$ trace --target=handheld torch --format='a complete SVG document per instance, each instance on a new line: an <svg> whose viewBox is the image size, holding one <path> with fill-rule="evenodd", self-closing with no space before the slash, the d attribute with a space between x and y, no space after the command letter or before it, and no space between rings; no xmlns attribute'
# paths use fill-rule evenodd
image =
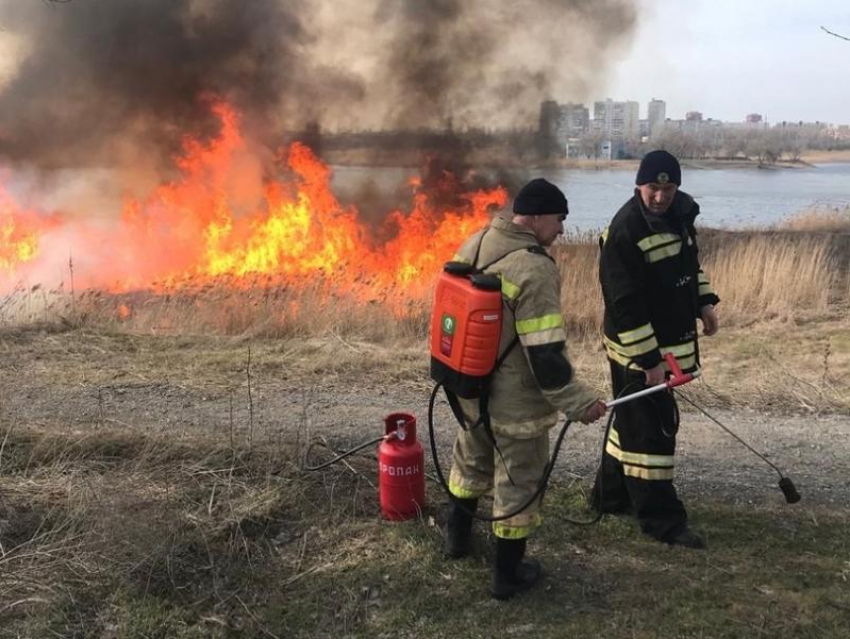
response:
<svg viewBox="0 0 850 639"><path fill-rule="evenodd" d="M683 373L673 353L666 353L664 357L671 372L671 377L662 383L625 396L614 399L605 403L606 407L610 409L638 398L647 396L664 390L668 390L690 382L700 375L699 370L687 374ZM792 504L801 501L801 496L790 477L785 476L779 468L723 424L683 394L683 398L707 417L733 437L754 454L776 471L779 476L778 485L784 496L787 503Z"/></svg>
<svg viewBox="0 0 850 639"><path fill-rule="evenodd" d="M668 352L664 356L665 359L671 372L671 377L664 382L659 384L613 400L604 403L608 409L621 404L626 403L632 400L676 387L692 381L700 375L700 371L697 370L692 373L684 374L673 354Z"/></svg>

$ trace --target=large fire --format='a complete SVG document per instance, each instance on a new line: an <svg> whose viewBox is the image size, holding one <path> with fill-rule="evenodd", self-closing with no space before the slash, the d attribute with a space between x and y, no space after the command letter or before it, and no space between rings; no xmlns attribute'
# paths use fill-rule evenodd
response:
<svg viewBox="0 0 850 639"><path fill-rule="evenodd" d="M40 234L54 223L52 217L43 217L32 211L23 210L0 183L0 274L14 272L19 266L35 260L38 254Z"/></svg>
<svg viewBox="0 0 850 639"><path fill-rule="evenodd" d="M62 265L67 269L72 254L78 288L95 288L115 293L136 290L167 292L175 286L222 284L230 286L256 286L259 281L272 285L296 286L321 281L328 288L345 289L348 282L367 282L371 292L396 288L420 296L440 267L465 237L486 223L493 208L504 206L507 195L503 188L473 191L461 195L457 206L436 210L433 198L415 181L410 185L413 200L409 212L389 211L380 228L364 223L354 206L343 206L330 189L331 171L305 146L297 142L277 153L278 178L262 178L260 201L252 200L249 210L240 195L249 168L259 166L240 130L240 117L229 105L218 101L211 106L220 122L220 132L207 142L187 137L177 162L178 178L157 188L144 198L127 198L118 221L106 227L80 221L81 215L38 215L19 206L6 191L0 190L0 287L24 281L31 285L34 274L54 272ZM38 267L50 264L52 270Z"/></svg>

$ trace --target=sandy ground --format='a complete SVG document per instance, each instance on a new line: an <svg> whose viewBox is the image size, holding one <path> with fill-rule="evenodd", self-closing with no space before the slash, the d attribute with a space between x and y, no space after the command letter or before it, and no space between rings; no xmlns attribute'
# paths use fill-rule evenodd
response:
<svg viewBox="0 0 850 639"><path fill-rule="evenodd" d="M801 157L802 161L813 164L837 162L839 163L850 162L850 149L844 149L846 150L823 151L805 151Z"/></svg>
<svg viewBox="0 0 850 639"><path fill-rule="evenodd" d="M0 333L0 427L3 433L19 428L87 434L124 429L140 430L175 440L200 436L266 445L295 444L303 451L308 443L323 436L338 451L381 434L385 415L397 411L411 412L418 418L422 443L427 448L427 406L431 384L418 362L388 360L376 365L375 357L342 340L315 343L313 350L295 349L288 342L269 340L251 343L211 338L164 338L92 335L81 332L54 333L30 330ZM736 409L708 409L793 478L806 503L844 507L850 504L850 418L841 414L766 414L756 404ZM782 503L777 474L702 415L683 410L676 481L686 501L704 494L735 504ZM599 456L604 424L577 425L568 432L553 481L567 481L578 477L590 483ZM438 405L437 433L441 456L446 465L455 425L444 401ZM253 349L250 367L246 356L249 345Z"/></svg>

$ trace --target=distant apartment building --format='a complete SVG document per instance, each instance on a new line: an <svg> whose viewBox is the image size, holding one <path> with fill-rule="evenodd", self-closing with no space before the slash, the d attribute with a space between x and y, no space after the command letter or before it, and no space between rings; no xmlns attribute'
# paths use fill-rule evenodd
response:
<svg viewBox="0 0 850 639"><path fill-rule="evenodd" d="M569 140L580 136L588 130L590 120L588 108L582 104L571 103L560 104L553 100L541 102L541 108L539 129L547 155L554 155L563 154Z"/></svg>
<svg viewBox="0 0 850 639"><path fill-rule="evenodd" d="M593 129L613 138L636 138L640 134L639 104L635 101L614 101L610 99L594 102L594 114Z"/></svg>
<svg viewBox="0 0 850 639"><path fill-rule="evenodd" d="M653 98L648 104L647 119L647 124L646 135L651 139L659 135L664 127L666 116L666 105L665 101Z"/></svg>
<svg viewBox="0 0 850 639"><path fill-rule="evenodd" d="M743 121L733 122L724 122L722 127L732 130L765 130L771 127L761 114L755 113L749 113Z"/></svg>
<svg viewBox="0 0 850 639"><path fill-rule="evenodd" d="M694 121L699 122L703 121L703 114L698 111L690 111L686 113L685 118L686 121Z"/></svg>
<svg viewBox="0 0 850 639"><path fill-rule="evenodd" d="M829 133L835 140L840 141L850 141L850 125L835 125L830 128Z"/></svg>

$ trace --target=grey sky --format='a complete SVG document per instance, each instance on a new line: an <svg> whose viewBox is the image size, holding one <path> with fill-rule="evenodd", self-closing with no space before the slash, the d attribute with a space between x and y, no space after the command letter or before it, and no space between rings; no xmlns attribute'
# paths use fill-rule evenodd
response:
<svg viewBox="0 0 850 639"><path fill-rule="evenodd" d="M642 7L637 33L631 47L612 68L603 98L638 100L641 104L641 117L646 117L646 103L653 97L667 101L667 117L682 118L686 111L698 110L708 117L730 121L741 121L750 112L762 113L772 123L784 120L820 121L850 124L850 43L827 34L819 27L850 36L850 6L846 0L647 0L639 0Z"/></svg>

